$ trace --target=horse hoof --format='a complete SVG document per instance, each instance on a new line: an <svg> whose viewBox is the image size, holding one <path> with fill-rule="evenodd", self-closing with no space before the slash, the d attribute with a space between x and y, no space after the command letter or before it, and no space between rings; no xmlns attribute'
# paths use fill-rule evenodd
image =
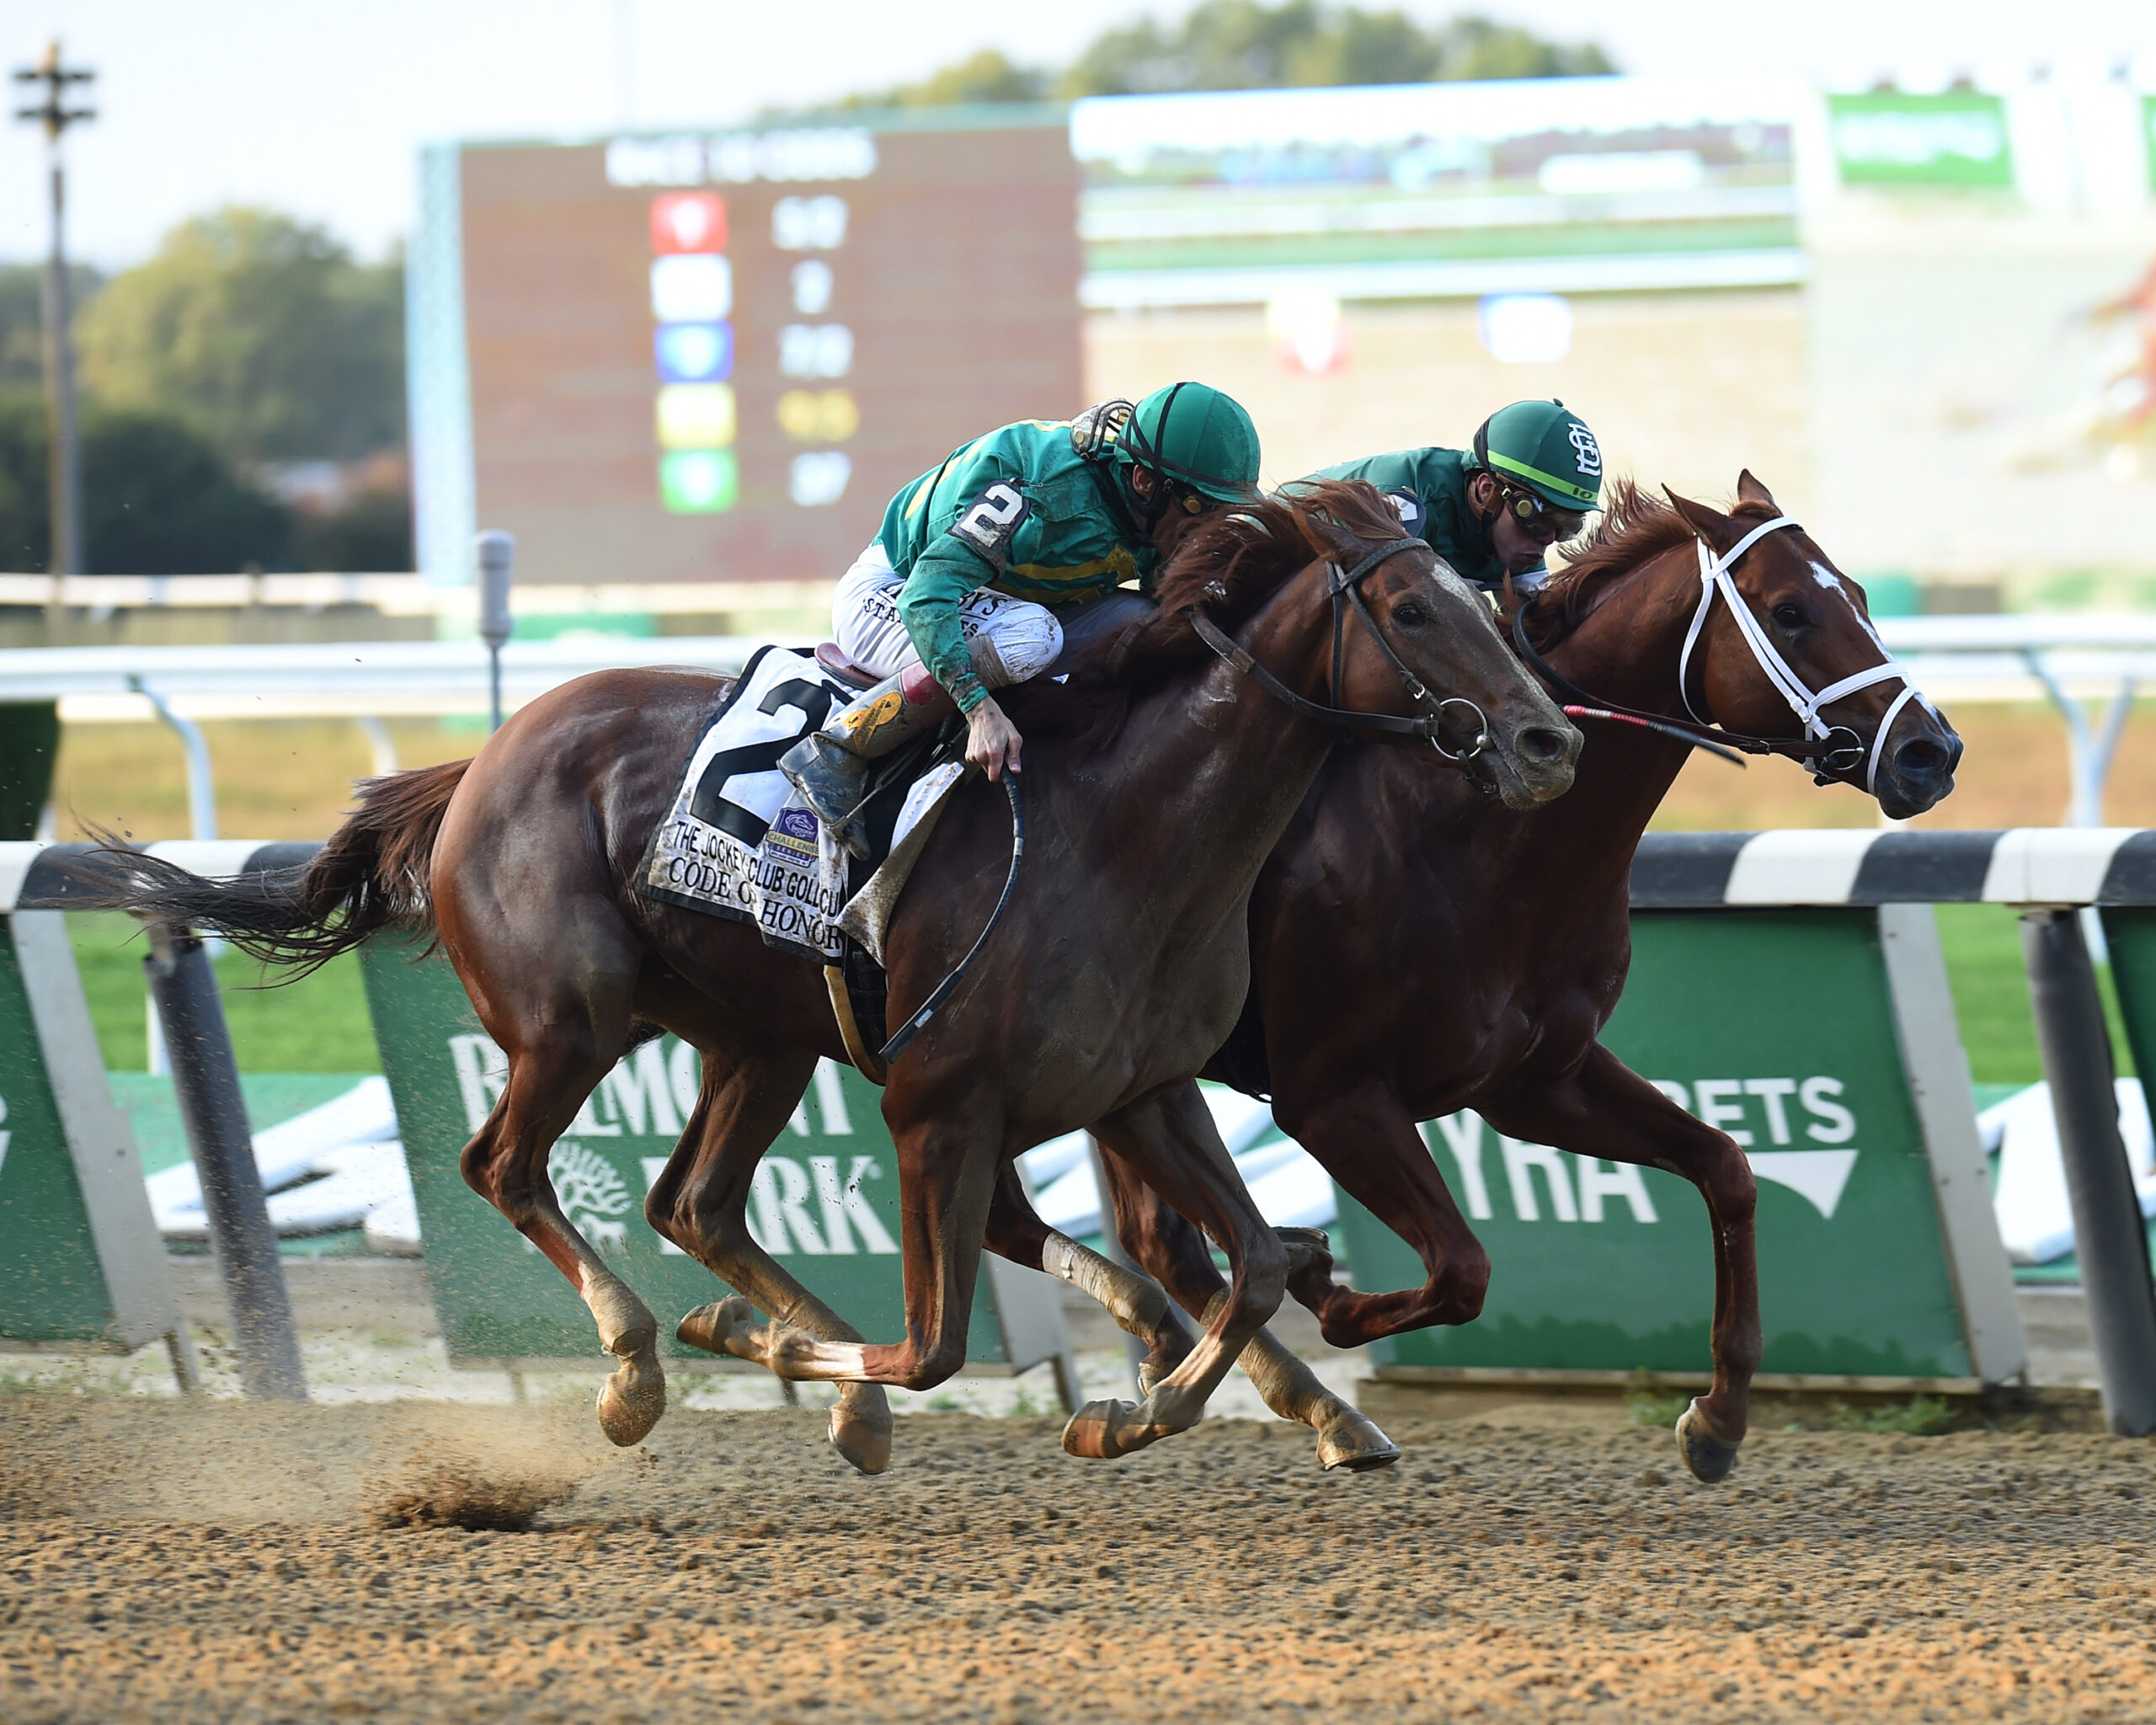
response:
<svg viewBox="0 0 2156 1725"><path fill-rule="evenodd" d="M1318 1460L1322 1471L1345 1468L1352 1471L1369 1471L1390 1465L1400 1460L1401 1451L1374 1423L1357 1410L1349 1409L1319 1432Z"/></svg>
<svg viewBox="0 0 2156 1725"><path fill-rule="evenodd" d="M686 1345L714 1354L753 1359L758 1357L744 1345L755 1327L755 1311L744 1298L735 1295L692 1311L680 1322L675 1332L676 1339Z"/></svg>
<svg viewBox="0 0 2156 1725"><path fill-rule="evenodd" d="M874 1388L874 1399L841 1397L830 1409L828 1435L832 1446L857 1470L869 1476L878 1475L889 1469L893 1442L892 1419L888 1402L879 1386Z"/></svg>
<svg viewBox="0 0 2156 1725"><path fill-rule="evenodd" d="M626 1361L603 1383L597 1399L597 1419L603 1434L615 1445L626 1448L638 1445L652 1431L664 1412L666 1399L664 1379L654 1359L641 1369L634 1361Z"/></svg>
<svg viewBox="0 0 2156 1725"><path fill-rule="evenodd" d="M1117 1459L1147 1446L1163 1434L1143 1418L1145 1410L1139 1405L1118 1400L1107 1400L1086 1403L1069 1419L1062 1436L1062 1447L1069 1455L1086 1459Z"/></svg>
<svg viewBox="0 0 2156 1725"><path fill-rule="evenodd" d="M1741 1441L1726 1441L1713 1431L1702 1410L1700 1400L1694 1397L1675 1427L1680 1454L1689 1471L1701 1482L1714 1484L1726 1479L1738 1460Z"/></svg>

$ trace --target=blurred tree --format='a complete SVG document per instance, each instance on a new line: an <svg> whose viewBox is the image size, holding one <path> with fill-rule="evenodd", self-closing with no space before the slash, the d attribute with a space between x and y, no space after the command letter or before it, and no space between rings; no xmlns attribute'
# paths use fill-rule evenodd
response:
<svg viewBox="0 0 2156 1725"><path fill-rule="evenodd" d="M1058 80L1054 93L1065 96L1301 86L1333 86L1445 80L1589 75L1611 72L1615 67L1598 45L1552 44L1525 30L1470 14L1428 29L1398 10L1374 12L1290 0L1270 8L1250 0L1205 0L1171 29L1150 19L1102 34Z"/></svg>
<svg viewBox="0 0 2156 1725"><path fill-rule="evenodd" d="M920 82L846 98L838 105L848 109L879 109L1038 101L1049 96L1052 77L1046 71L1015 65L999 50L988 47L964 61L943 68Z"/></svg>
<svg viewBox="0 0 2156 1725"><path fill-rule="evenodd" d="M0 392L42 388L42 286L45 269L40 264L0 265ZM68 268L71 304L77 316L103 284L104 276L91 266L77 264Z"/></svg>
<svg viewBox="0 0 2156 1725"><path fill-rule="evenodd" d="M168 415L91 406L84 413L82 449L85 522L92 573L180 574L288 566L292 526L286 508L243 480L214 445L190 426ZM43 571L50 552L44 406L40 396L17 393L0 400L0 569L31 573Z"/></svg>
<svg viewBox="0 0 2156 1725"><path fill-rule="evenodd" d="M1401 11L1320 5L1315 0L1287 0L1269 7L1251 0L1205 0L1174 26L1150 19L1102 34L1062 72L1014 64L999 50L987 48L917 83L848 98L837 105L846 109L1038 100L1094 95L1283 87L1347 86L1442 80L1495 79L1607 74L1616 69L1603 49L1593 44L1561 45L1471 13L1427 29Z"/></svg>
<svg viewBox="0 0 2156 1725"><path fill-rule="evenodd" d="M322 228L267 211L230 207L183 223L168 234L151 261L115 276L85 310L76 328L84 390L107 407L164 414L193 426L235 463L357 457L402 441L403 432L402 264L360 265Z"/></svg>
<svg viewBox="0 0 2156 1725"><path fill-rule="evenodd" d="M387 487L363 491L334 512L294 511L291 557L293 566L300 569L358 572L405 572L414 569L410 500L405 489Z"/></svg>

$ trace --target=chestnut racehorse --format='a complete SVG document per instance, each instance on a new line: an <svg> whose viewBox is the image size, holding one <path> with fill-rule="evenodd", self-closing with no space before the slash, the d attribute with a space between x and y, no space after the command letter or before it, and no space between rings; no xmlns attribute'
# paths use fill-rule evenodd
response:
<svg viewBox="0 0 2156 1725"><path fill-rule="evenodd" d="M1761 1353L1750 1167L1737 1145L1630 1071L1596 1039L1620 996L1630 959L1629 879L1637 841L1686 760L1686 746L1633 724L1590 722L1574 789L1547 807L1502 808L1401 751L1353 746L1332 754L1260 876L1251 902L1253 991L1278 1122L1349 1193L1415 1247L1428 1271L1422 1287L1376 1294L1334 1285L1326 1258L1315 1253L1289 1282L1336 1347L1477 1316L1491 1263L1454 1203L1417 1124L1472 1108L1501 1133L1591 1156L1662 1168L1698 1186L1712 1218L1716 1287L1711 1332L1714 1384L1678 1423L1679 1448L1694 1474L1724 1477L1747 1431L1749 1384ZM1598 702L1689 724L1695 717L1806 753L1798 713L1806 698L1858 683L1818 713L1812 751L1828 777L1870 790L1890 817L1920 814L1951 792L1961 740L1897 673L1865 676L1891 660L1870 623L1864 593L1802 530L1782 520L1766 489L1745 473L1730 515L1675 498L1666 505L1620 482L1600 526L1527 614L1551 667ZM1203 1239L1112 1154L1105 1158L1120 1235L1132 1254L1191 1313L1206 1312L1221 1288ZM1374 1426L1326 1391L1303 1363L1262 1334L1243 1361L1276 1410L1317 1428L1324 1465L1367 1465L1396 1455ZM1151 1347L1146 1375L1171 1367L1187 1342L1157 1293L1097 1273L1093 1287ZM1015 1216L999 1228L1021 1258L1039 1253ZM1780 670L1754 647L1746 622L1760 632ZM1728 588L1707 574L1727 561Z"/></svg>
<svg viewBox="0 0 2156 1725"><path fill-rule="evenodd" d="M1095 1402L1075 1414L1065 1443L1079 1454L1120 1454L1187 1427L1280 1297L1289 1260L1246 1194L1191 1080L1230 1033L1247 992L1249 889L1342 730L1310 706L1425 719L1425 742L1467 701L1481 709L1458 742L1500 799L1527 808L1566 788L1581 740L1492 629L1486 606L1364 485L1331 485L1295 504L1257 502L1196 526L1161 571L1159 609L1118 633L1065 687L1043 681L1013 696L1029 739L1023 781L1029 841L1009 908L974 974L891 1067L883 1100L902 1184L906 1337L871 1346L758 1246L744 1217L755 1166L800 1100L819 1057L846 1057L817 967L767 947L754 927L656 903L633 889L641 858L728 681L697 671L625 670L582 677L522 708L472 761L379 779L307 870L213 884L128 852L105 902L222 931L266 959L316 962L390 926L435 931L510 1069L505 1090L462 1158L464 1178L543 1252L583 1296L617 1366L600 1394L599 1422L615 1443L639 1442L664 1409L655 1318L562 1212L546 1172L550 1148L623 1051L663 1026L701 1051L703 1085L691 1120L646 1205L651 1224L743 1295L689 1315L683 1339L759 1360L785 1377L841 1381L832 1441L867 1471L887 1464L891 1422L881 1386L931 1386L962 1365L979 1256L998 1172L1032 1144L1096 1122L1140 1172L1227 1251L1230 1282L1205 1335L1139 1405ZM977 781L959 790L896 908L889 935L890 1023L902 1023L971 948L1006 882L1012 836L1004 793ZM1226 658L1200 638L1208 627L1235 640Z"/></svg>

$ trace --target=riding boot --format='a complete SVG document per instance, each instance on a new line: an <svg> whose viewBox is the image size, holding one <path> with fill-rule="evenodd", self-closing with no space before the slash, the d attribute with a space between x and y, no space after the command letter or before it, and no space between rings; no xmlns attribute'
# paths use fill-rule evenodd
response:
<svg viewBox="0 0 2156 1725"><path fill-rule="evenodd" d="M864 826L857 814L864 796L869 763L936 727L956 708L951 697L923 667L915 665L870 688L831 717L822 729L805 738L782 757L777 765L850 852L866 860L870 853Z"/></svg>

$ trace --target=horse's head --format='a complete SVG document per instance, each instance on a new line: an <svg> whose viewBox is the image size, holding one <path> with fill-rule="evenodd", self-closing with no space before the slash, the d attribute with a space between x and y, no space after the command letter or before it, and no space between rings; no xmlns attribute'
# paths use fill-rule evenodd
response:
<svg viewBox="0 0 2156 1725"><path fill-rule="evenodd" d="M1812 738L1820 745L1809 760L1821 777L1852 784L1873 794L1888 816L1903 820L1933 807L1951 792L1964 745L1945 719L1898 670L1870 621L1865 594L1799 526L1785 524L1767 489L1747 470L1738 478L1738 506L1727 515L1670 493L1671 503L1713 558L1705 567L1682 665L1684 699L1694 713L1733 731L1768 737ZM1723 568L1745 614L1710 596L1731 593L1713 575Z"/></svg>
<svg viewBox="0 0 2156 1725"><path fill-rule="evenodd" d="M1331 562L1307 573L1331 611L1325 675L1333 703L1347 710L1436 718L1438 748L1516 809L1553 799L1571 788L1582 738L1499 637L1486 601L1420 539L1406 537L1389 509L1360 510L1351 506L1363 499L1326 496L1323 512L1304 515L1308 529L1325 544Z"/></svg>

